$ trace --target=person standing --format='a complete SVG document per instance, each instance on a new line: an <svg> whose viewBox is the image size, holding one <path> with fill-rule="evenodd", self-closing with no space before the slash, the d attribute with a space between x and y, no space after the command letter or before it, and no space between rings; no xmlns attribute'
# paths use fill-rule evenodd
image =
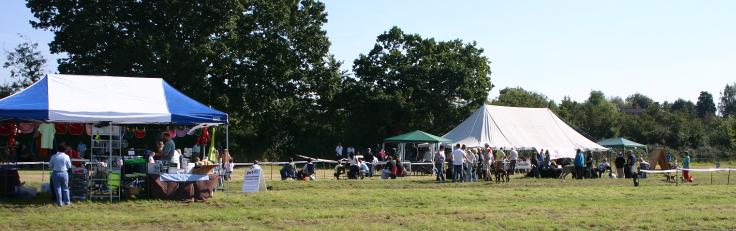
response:
<svg viewBox="0 0 736 231"><path fill-rule="evenodd" d="M541 169L539 166L539 155L538 153L534 153L530 159L533 175L536 178L540 178L540 173Z"/></svg>
<svg viewBox="0 0 736 231"><path fill-rule="evenodd" d="M544 149L540 149L537 162L538 162L538 166L539 178L541 178L542 171L544 168L545 164Z"/></svg>
<svg viewBox="0 0 736 231"><path fill-rule="evenodd" d="M474 152L476 155L476 160L474 168L474 174L476 181L481 180L484 174L483 173L483 164L482 157L483 159L482 152L482 148L474 148Z"/></svg>
<svg viewBox="0 0 736 231"><path fill-rule="evenodd" d="M234 169L235 164L234 163L233 159L230 159L228 163L225 164L225 173L224 180L230 181L231 180L231 176Z"/></svg>
<svg viewBox="0 0 736 231"><path fill-rule="evenodd" d="M51 177L57 207L58 206L67 205L71 205L70 197L68 169L72 168L70 157L65 153L66 149L66 145L57 145L57 153L52 156L49 162L50 168L53 172Z"/></svg>
<svg viewBox="0 0 736 231"><path fill-rule="evenodd" d="M504 148L499 148L495 153L494 159L495 167L493 167L497 170L505 170L504 165L504 159L506 159L506 154L503 149Z"/></svg>
<svg viewBox="0 0 736 231"><path fill-rule="evenodd" d="M445 155L447 164L446 175L445 175L447 179L454 179L454 169L453 153L455 149L454 147L450 146L451 151L447 152L445 152Z"/></svg>
<svg viewBox="0 0 736 231"><path fill-rule="evenodd" d="M445 180L444 165L445 160L446 160L443 146L440 146L439 150L436 154L435 152L434 160L436 175L436 181L439 182L444 182Z"/></svg>
<svg viewBox="0 0 736 231"><path fill-rule="evenodd" d="M342 143L338 143L335 149L337 160L343 159L342 158L343 152L343 148L341 144Z"/></svg>
<svg viewBox="0 0 736 231"><path fill-rule="evenodd" d="M348 169L348 179L357 179L357 177L359 173L358 161L357 156L353 153L348 153L348 163L349 165L347 169Z"/></svg>
<svg viewBox="0 0 736 231"><path fill-rule="evenodd" d="M364 160L369 170L368 175L368 177L373 177L374 173L374 158L375 158L372 150L370 149L372 148L367 148L366 153L364 156Z"/></svg>
<svg viewBox="0 0 736 231"><path fill-rule="evenodd" d="M639 169L642 170L649 170L650 166L650 164L643 158L639 158ZM639 171L639 178L647 178L647 173L642 171Z"/></svg>
<svg viewBox="0 0 736 231"><path fill-rule="evenodd" d="M689 153L687 152L684 153L683 162L683 169L689 169L690 167L690 160ZM693 177L689 174L689 170L683 170L683 177L685 182L693 182Z"/></svg>
<svg viewBox="0 0 736 231"><path fill-rule="evenodd" d="M492 165L491 165L493 160L492 158L493 154L493 150L491 149L489 144L486 143L482 153L482 158L481 158L483 162L482 164L483 170L483 179L487 180L490 179L490 170Z"/></svg>
<svg viewBox="0 0 736 231"><path fill-rule="evenodd" d="M162 149L163 160L167 162L167 165L171 163L178 163L178 160L174 160L176 147L175 143L168 132L163 133L164 145Z"/></svg>
<svg viewBox="0 0 736 231"><path fill-rule="evenodd" d="M232 158L230 154L229 153L228 149L224 149L220 152L219 159L221 164L223 164L223 166L228 163L230 163L230 161Z"/></svg>
<svg viewBox="0 0 736 231"><path fill-rule="evenodd" d="M453 182L462 181L463 177L463 164L465 161L465 154L461 148L461 144L456 144L455 149L452 153L453 169Z"/></svg>
<svg viewBox="0 0 736 231"><path fill-rule="evenodd" d="M586 161L585 162L585 176L589 178L596 178L594 162L593 156L591 151L587 151L585 157Z"/></svg>
<svg viewBox="0 0 736 231"><path fill-rule="evenodd" d="M378 161L385 161L386 159L387 154L386 153L385 149L379 149L380 151L379 150L376 156Z"/></svg>
<svg viewBox="0 0 736 231"><path fill-rule="evenodd" d="M616 173L618 178L624 177L625 176L624 171L624 169L626 161L622 154L619 154L617 158L614 160L614 164L616 168L617 173Z"/></svg>
<svg viewBox="0 0 736 231"><path fill-rule="evenodd" d="M346 150L347 156L351 156L355 154L355 150L354 147L350 146L348 146Z"/></svg>
<svg viewBox="0 0 736 231"><path fill-rule="evenodd" d="M636 157L633 153L632 151L627 151L627 155L626 160L624 171L625 178L631 178L635 177L633 175L635 171L634 167L636 166Z"/></svg>
<svg viewBox="0 0 736 231"><path fill-rule="evenodd" d="M585 165L585 161L583 153L580 149L577 149L574 162L575 172L575 178L578 179L583 179L583 173Z"/></svg>
<svg viewBox="0 0 736 231"><path fill-rule="evenodd" d="M510 170L509 174L512 175L514 175L518 158L518 152L514 149L516 148L512 148L510 152L509 161L510 166Z"/></svg>
<svg viewBox="0 0 736 231"><path fill-rule="evenodd" d="M473 166L476 160L476 155L475 157L474 149L472 150L468 149L464 144L461 149L465 152L465 156L466 160L464 164L465 171L464 176L464 181L467 182L475 181L475 178L473 170Z"/></svg>

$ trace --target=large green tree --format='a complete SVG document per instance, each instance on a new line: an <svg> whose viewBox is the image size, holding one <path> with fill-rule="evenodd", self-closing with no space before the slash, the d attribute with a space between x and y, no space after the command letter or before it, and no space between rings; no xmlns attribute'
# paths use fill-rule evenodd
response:
<svg viewBox="0 0 736 231"><path fill-rule="evenodd" d="M646 108L654 102L651 98L645 95L638 93L634 93L636 94L631 95L626 98L626 102L630 107L635 108Z"/></svg>
<svg viewBox="0 0 736 231"><path fill-rule="evenodd" d="M714 102L713 96L709 92L703 91L701 91L697 102L695 107L697 112L697 115L701 118L703 118L709 116L715 116L716 110L716 106Z"/></svg>
<svg viewBox="0 0 736 231"><path fill-rule="evenodd" d="M724 88L723 92L721 94L719 105L719 109L722 116L726 117L731 116L736 116L736 82L731 85L727 84Z"/></svg>
<svg viewBox="0 0 736 231"><path fill-rule="evenodd" d="M677 113L694 114L700 114L701 111L699 109L696 104L694 104L690 101L682 99L678 99L670 105L669 104L669 109L673 112ZM702 102L699 99L698 103Z"/></svg>
<svg viewBox="0 0 736 231"><path fill-rule="evenodd" d="M46 64L46 60L38 49L38 44L28 40L25 41L16 46L12 51L5 52L6 60L3 64L2 67L9 70L10 75L8 80L0 86L0 99L21 90L29 86L43 77L46 73L45 64ZM22 36L19 36L23 39L26 39Z"/></svg>
<svg viewBox="0 0 736 231"><path fill-rule="evenodd" d="M618 135L619 127L617 125L619 121L619 111L616 105L606 99L604 94L600 91L592 91L588 99L583 103L579 114L575 115L583 118L580 128L594 138L599 139L613 137Z"/></svg>
<svg viewBox="0 0 736 231"><path fill-rule="evenodd" d="M385 136L416 129L420 129L439 134L446 132L461 121L475 109L484 104L491 88L489 60L483 55L483 50L474 43L465 43L460 40L440 41L430 38L423 38L416 34L407 34L396 26L377 37L376 44L367 54L362 54L354 61L353 70L355 76L346 81L346 90L343 104L348 110L347 141L365 144L378 141Z"/></svg>
<svg viewBox="0 0 736 231"><path fill-rule="evenodd" d="M491 103L495 105L521 107L551 108L555 108L556 106L553 100L551 100L546 96L542 94L535 92L525 90L519 86L515 88L505 88L499 91L499 95L497 99L493 100Z"/></svg>
<svg viewBox="0 0 736 231"><path fill-rule="evenodd" d="M28 0L27 5L37 19L31 22L35 28L50 30L56 34L50 45L52 53L67 53L67 57L59 60L59 71L63 73L161 77L190 96L228 112L231 116L233 145L241 145L241 150L257 155L265 152L276 159L281 153L293 153L296 149L305 154L321 151L320 139L330 139L323 135L334 133L335 115L331 102L338 89L341 77L338 63L328 54L330 43L322 27L327 21L324 3L311 0L289 0L279 1L257 0L191 1L52 1Z"/></svg>

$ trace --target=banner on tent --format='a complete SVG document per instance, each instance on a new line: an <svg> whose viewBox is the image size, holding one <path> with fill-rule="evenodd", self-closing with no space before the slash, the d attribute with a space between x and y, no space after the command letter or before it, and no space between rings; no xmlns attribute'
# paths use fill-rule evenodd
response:
<svg viewBox="0 0 736 231"><path fill-rule="evenodd" d="M243 186L242 188L242 192L253 192L264 191L266 190L265 183L265 182L262 176L262 171L259 167L259 169L253 169L249 170L245 173Z"/></svg>

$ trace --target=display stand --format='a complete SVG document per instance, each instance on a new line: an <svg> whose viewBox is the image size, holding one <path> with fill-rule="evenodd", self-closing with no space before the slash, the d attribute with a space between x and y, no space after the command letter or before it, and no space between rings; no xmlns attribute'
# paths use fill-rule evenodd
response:
<svg viewBox="0 0 736 231"><path fill-rule="evenodd" d="M91 174L89 194L91 200L108 200L112 202L121 198L122 160L122 139L121 128L116 129L111 122L106 128L98 129L96 134L92 134L91 143L89 169ZM101 129L104 133L100 134Z"/></svg>

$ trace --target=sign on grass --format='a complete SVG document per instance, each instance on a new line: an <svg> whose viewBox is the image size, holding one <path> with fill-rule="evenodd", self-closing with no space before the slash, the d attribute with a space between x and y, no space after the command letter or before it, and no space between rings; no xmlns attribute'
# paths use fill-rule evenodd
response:
<svg viewBox="0 0 736 231"><path fill-rule="evenodd" d="M253 169L249 170L245 173L243 186L242 191L243 192L252 192L265 191L266 189L265 182L263 178L262 180L262 171L259 167L259 169Z"/></svg>

